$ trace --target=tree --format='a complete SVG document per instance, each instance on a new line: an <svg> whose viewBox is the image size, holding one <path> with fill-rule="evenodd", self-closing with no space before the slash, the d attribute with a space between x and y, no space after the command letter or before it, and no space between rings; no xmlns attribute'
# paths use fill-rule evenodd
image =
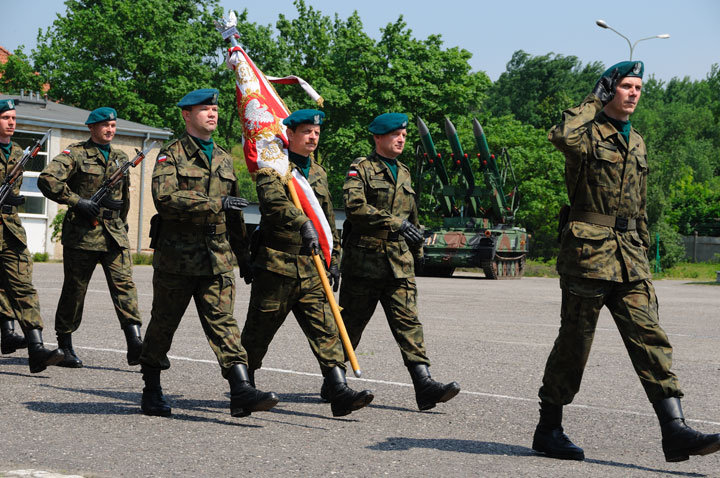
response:
<svg viewBox="0 0 720 478"><path fill-rule="evenodd" d="M67 0L65 15L59 15L48 29L38 37L38 46L32 55L36 67L45 74L50 84L49 95L66 103L91 110L101 105L112 105L122 118L158 127L169 127L177 133L185 130L175 104L182 96L193 89L207 87L221 87L223 101L232 96L232 79L220 63L219 56L222 40L211 23L220 13L217 0ZM228 117L221 115L221 121L228 122Z"/></svg>
<svg viewBox="0 0 720 478"><path fill-rule="evenodd" d="M24 46L19 46L13 54L9 55L5 63L0 63L0 91L7 93L16 93L21 90L36 91L45 91L44 77L33 69L27 56L24 52Z"/></svg>

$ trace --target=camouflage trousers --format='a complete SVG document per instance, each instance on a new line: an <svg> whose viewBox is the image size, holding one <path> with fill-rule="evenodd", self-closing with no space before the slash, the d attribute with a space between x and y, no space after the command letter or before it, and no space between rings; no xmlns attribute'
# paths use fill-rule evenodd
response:
<svg viewBox="0 0 720 478"><path fill-rule="evenodd" d="M546 364L542 386L539 392L540 400L557 405L570 404L579 389L583 373L590 351L600 311L603 306L607 306L617 326L632 363L649 400L653 402L671 397L683 397L676 375L670 370L672 363L672 348L665 333L658 323L658 306L654 288L650 280L621 283L592 279L564 276L560 280L562 291L561 324L558 336Z"/></svg>
<svg viewBox="0 0 720 478"><path fill-rule="evenodd" d="M0 295L0 312L5 319L16 318L23 330L36 329L42 329L43 325L37 292L32 283L32 273L33 265L30 253L25 245L12 236L6 234L3 247L0 251L0 288L4 289L4 293Z"/></svg>
<svg viewBox="0 0 720 478"><path fill-rule="evenodd" d="M19 318L15 311L5 290L0 288L0 320L14 320Z"/></svg>
<svg viewBox="0 0 720 478"><path fill-rule="evenodd" d="M242 344L248 355L248 368L252 371L261 367L262 361L275 334L291 311L302 329L319 364L323 373L336 366L345 369L343 348L332 312L323 290L320 279L316 276L304 279L292 278L261 269L256 269L252 286L247 318L242 333Z"/></svg>
<svg viewBox="0 0 720 478"><path fill-rule="evenodd" d="M55 329L58 334L72 333L79 328L82 318L86 293L90 280L98 262L102 265L112 301L121 326L138 325L142 323L138 306L137 291L132 278L132 260L128 249L113 248L107 251L92 251L68 248L64 248L63 253L64 282L55 317Z"/></svg>
<svg viewBox="0 0 720 478"><path fill-rule="evenodd" d="M339 304L342 310L342 316L350 339L354 349L358 346L363 332L374 312L378 302L380 302L393 335L401 351L405 366L420 363L430 365L426 352L422 324L418 321L417 302L417 290L414 278L400 279L373 279L343 276L340 289Z"/></svg>
<svg viewBox="0 0 720 478"><path fill-rule="evenodd" d="M192 298L194 301L203 330L225 376L227 370L232 366L238 364L247 364L247 355L241 344L239 328L233 315L235 295L235 279L233 271L213 276L191 276L169 273L155 269L153 277L153 300L151 318L145 333L140 361L144 367L165 370L171 366L167 354L170 350L174 334Z"/></svg>

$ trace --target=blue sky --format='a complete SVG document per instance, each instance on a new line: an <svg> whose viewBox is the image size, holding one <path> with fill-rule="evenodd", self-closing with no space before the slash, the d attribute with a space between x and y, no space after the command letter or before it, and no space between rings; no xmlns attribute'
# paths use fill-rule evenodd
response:
<svg viewBox="0 0 720 478"><path fill-rule="evenodd" d="M606 66L628 58L629 48L626 41L611 31L598 28L594 21L601 18L632 41L662 33L670 33L671 39L642 41L635 48L633 58L644 60L647 74L666 81L674 77L705 78L713 63L720 63L720 0L688 0L684 2L665 0L637 0L626 2L612 2L504 0L446 0L442 2L421 0L365 0L358 2L343 0L306 0L307 4L331 16L337 13L344 19L357 9L368 33L377 39L381 28L402 15L416 38L425 38L431 34L441 33L447 47L458 46L472 52L471 66L477 71L483 70L495 81L515 51L521 49L535 55L551 53L578 56L583 62L602 61ZM12 51L23 43L27 53L35 46L38 28L47 29L57 14L65 11L62 0L1 0L4 21L0 45ZM280 12L293 19L297 14L291 0L273 0L269 2L244 2L236 0L220 0L222 7L240 10L247 7L250 21L273 26Z"/></svg>

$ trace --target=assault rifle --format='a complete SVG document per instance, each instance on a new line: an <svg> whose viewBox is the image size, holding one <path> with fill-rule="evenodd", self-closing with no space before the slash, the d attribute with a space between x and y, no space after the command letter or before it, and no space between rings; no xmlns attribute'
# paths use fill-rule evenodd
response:
<svg viewBox="0 0 720 478"><path fill-rule="evenodd" d="M90 200L99 206L103 199L108 193L123 177L130 168L131 167L135 167L144 160L148 152L155 147L156 141L154 141L142 151L136 150L137 154L133 159L126 162L115 171L113 173L110 177L106 179L102 185L93 195ZM92 226L97 226L98 222L97 218L92 218Z"/></svg>
<svg viewBox="0 0 720 478"><path fill-rule="evenodd" d="M8 173L0 187L0 207L4 204L8 197L11 193L17 180L21 177L25 166L28 161L36 156L48 138L51 132L49 129L40 139L36 140L35 144L26 148L21 159L16 163L12 170Z"/></svg>

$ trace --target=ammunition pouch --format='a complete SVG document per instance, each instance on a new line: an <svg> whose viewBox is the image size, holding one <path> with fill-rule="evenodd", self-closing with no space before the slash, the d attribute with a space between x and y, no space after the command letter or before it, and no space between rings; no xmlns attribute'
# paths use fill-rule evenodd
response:
<svg viewBox="0 0 720 478"><path fill-rule="evenodd" d="M8 215L13 214L17 212L17 207L12 205L6 204L4 204L0 209L0 213Z"/></svg>
<svg viewBox="0 0 720 478"><path fill-rule="evenodd" d="M254 261L258 253L259 249L262 244L262 233L258 225L253 231L250 236L250 247L249 247L251 262L255 262Z"/></svg>
<svg viewBox="0 0 720 478"><path fill-rule="evenodd" d="M159 240L161 224L162 220L159 214L155 214L150 221L150 225L149 236L151 240L150 243L150 248L155 249Z"/></svg>
<svg viewBox="0 0 720 478"><path fill-rule="evenodd" d="M345 247L347 243L352 232L352 224L349 220L345 220L343 224L343 227L341 241L341 247Z"/></svg>
<svg viewBox="0 0 720 478"><path fill-rule="evenodd" d="M562 206L559 212L558 219L558 228L557 243L561 242L562 231L569 220L571 208L568 204Z"/></svg>

